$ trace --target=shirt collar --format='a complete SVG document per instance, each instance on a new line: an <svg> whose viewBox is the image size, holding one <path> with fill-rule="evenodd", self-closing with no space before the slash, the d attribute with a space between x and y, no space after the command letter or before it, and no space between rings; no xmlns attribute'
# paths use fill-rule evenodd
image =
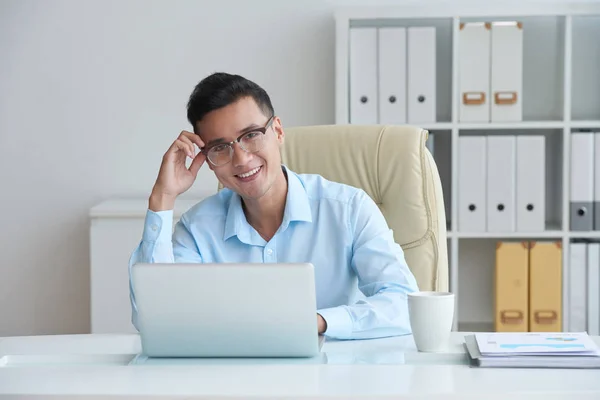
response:
<svg viewBox="0 0 600 400"><path fill-rule="evenodd" d="M288 192L286 198L286 205L284 213L284 223L287 218L287 222L296 221L312 222L312 213L309 198L303 183L298 175L294 172L290 170L284 165L283 168L288 177Z"/></svg>
<svg viewBox="0 0 600 400"><path fill-rule="evenodd" d="M298 175L283 165L282 168L287 175L288 185L288 191L286 197L286 203L281 229L282 230L286 229L290 222L297 221L312 222L312 213L309 200L308 195L304 186ZM249 243L255 242L255 236L254 231L247 221L243 210L241 197L237 193L233 192L227 213L223 239L227 240L233 236L237 236L242 242Z"/></svg>
<svg viewBox="0 0 600 400"><path fill-rule="evenodd" d="M233 236L240 235L241 231L242 222L245 221L245 215L242 208L241 197L237 193L233 192L230 201L229 206L226 217L224 235L223 239L226 240Z"/></svg>

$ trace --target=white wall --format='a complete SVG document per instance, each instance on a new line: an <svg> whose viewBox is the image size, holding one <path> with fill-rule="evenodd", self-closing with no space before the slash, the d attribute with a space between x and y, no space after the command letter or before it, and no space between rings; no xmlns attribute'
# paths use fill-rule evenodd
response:
<svg viewBox="0 0 600 400"><path fill-rule="evenodd" d="M356 2L314 0L290 1L184 1L111 0L61 1L1 0L0 5L0 241L0 336L88 332L89 328L89 238L88 209L104 199L115 196L147 196L153 184L163 152L182 129L189 129L185 116L186 101L195 83L214 71L238 72L266 87L285 125L332 123L334 119L334 30L332 12L336 5ZM206 168L191 191L197 194L214 191L217 183Z"/></svg>
<svg viewBox="0 0 600 400"><path fill-rule="evenodd" d="M334 123L334 24L332 14L336 6L363 4L397 4L401 1L281 0L241 1L59 0L0 0L0 244L0 336L37 334L80 333L89 331L89 208L107 198L117 196L147 196L152 187L162 154L182 129L189 129L185 116L185 104L194 84L215 70L239 73L259 83L271 94L276 110L286 126ZM217 185L209 170L204 171L190 193L214 192Z"/></svg>

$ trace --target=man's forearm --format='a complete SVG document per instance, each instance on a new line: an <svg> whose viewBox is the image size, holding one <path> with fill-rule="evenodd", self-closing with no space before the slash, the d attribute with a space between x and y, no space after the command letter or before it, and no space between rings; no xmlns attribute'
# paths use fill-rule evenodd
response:
<svg viewBox="0 0 600 400"><path fill-rule="evenodd" d="M384 290L380 290L377 294L369 296L367 301L359 301L353 304L317 310L327 322L326 336L338 339L367 339L406 334L411 332L407 303L407 296L405 290L393 286Z"/></svg>

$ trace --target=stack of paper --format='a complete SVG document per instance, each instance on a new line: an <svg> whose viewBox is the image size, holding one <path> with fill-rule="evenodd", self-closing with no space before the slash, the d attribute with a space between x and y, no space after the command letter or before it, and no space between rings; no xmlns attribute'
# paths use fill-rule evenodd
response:
<svg viewBox="0 0 600 400"><path fill-rule="evenodd" d="M545 368L600 368L600 349L586 333L499 333L480 333L465 336L465 346L472 366L487 367Z"/></svg>

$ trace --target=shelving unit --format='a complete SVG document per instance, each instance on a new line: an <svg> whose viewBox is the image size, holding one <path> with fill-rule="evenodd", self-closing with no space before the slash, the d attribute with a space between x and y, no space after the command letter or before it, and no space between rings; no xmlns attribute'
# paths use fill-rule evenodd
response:
<svg viewBox="0 0 600 400"><path fill-rule="evenodd" d="M574 232L570 230L570 138L573 131L580 129L600 130L600 5L587 2L534 3L520 2L500 5L461 5L441 4L436 6L358 7L340 9L336 14L336 124L350 123L350 30L362 27L402 27L431 26L436 28L436 121L414 124L430 131L435 138L434 156L439 169L446 201L450 274L450 288L457 296L455 330L493 330L493 283L496 241L501 240L557 240L562 242L563 294L562 329L569 331L569 243L574 239L600 240L600 231ZM546 139L546 230L538 232L471 232L458 230L459 178L458 174L459 138L464 135L494 135L507 133L520 134L542 134ZM520 21L523 25L523 54L522 121L481 123L461 122L459 118L460 91L459 82L459 37L461 22Z"/></svg>

